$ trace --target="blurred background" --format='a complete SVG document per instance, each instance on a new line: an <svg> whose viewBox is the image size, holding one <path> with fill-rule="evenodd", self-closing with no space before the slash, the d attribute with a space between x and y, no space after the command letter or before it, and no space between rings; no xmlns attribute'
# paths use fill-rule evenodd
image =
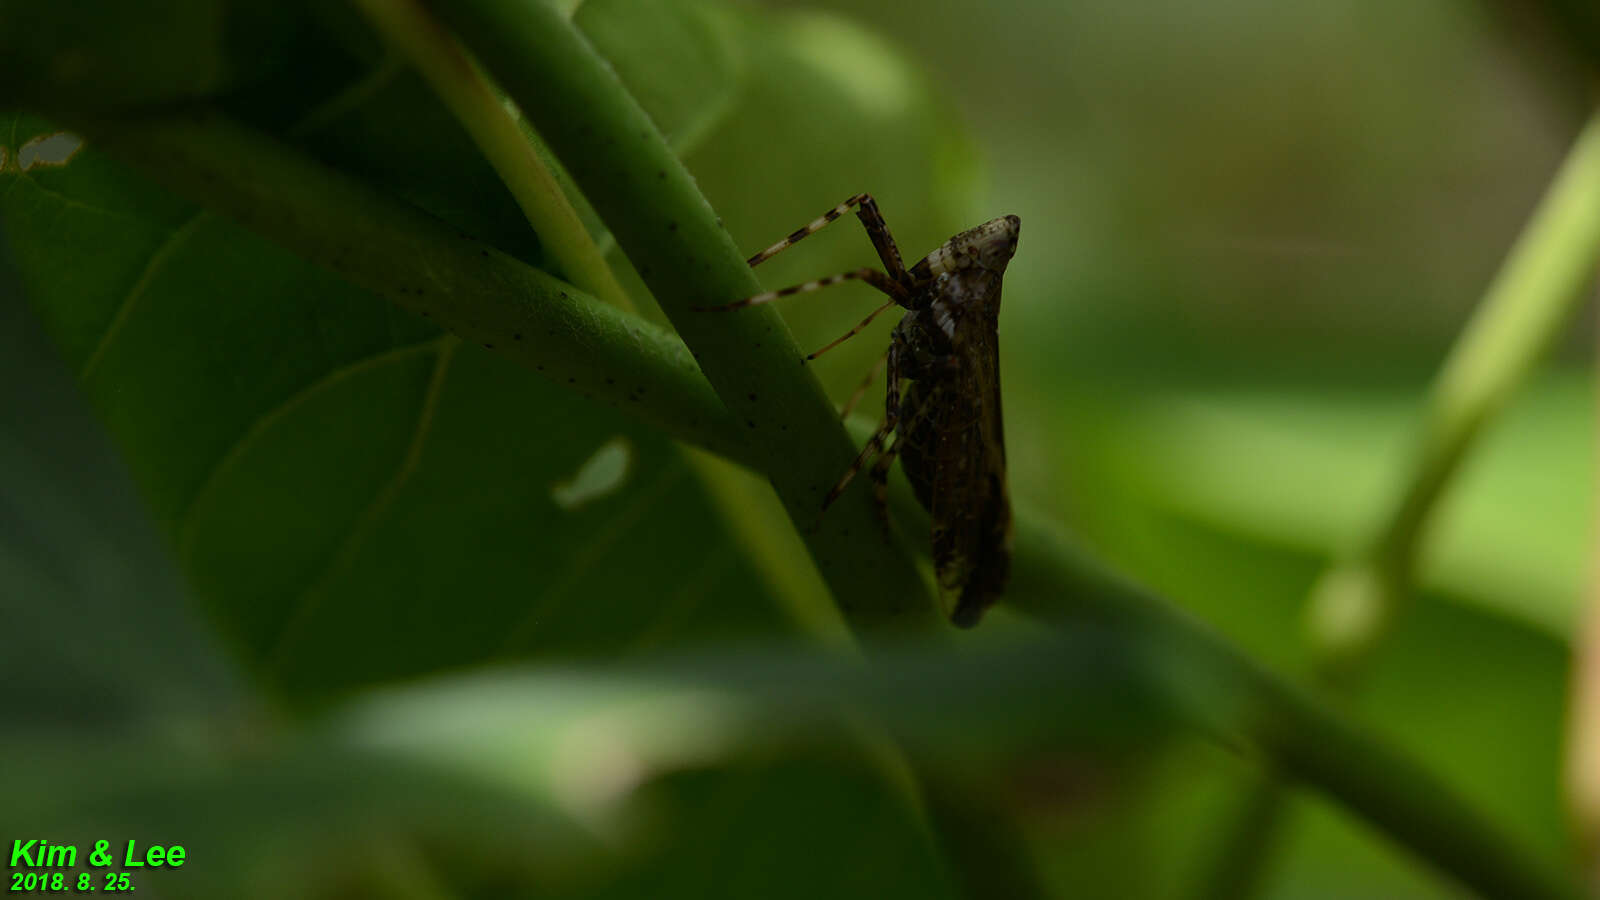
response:
<svg viewBox="0 0 1600 900"><path fill-rule="evenodd" d="M589 0L571 14L662 126L741 248L752 253L860 190L874 193L909 263L965 227L1008 213L1024 223L1000 318L1011 489L1061 522L1097 554L1188 610L1288 678L1306 677L1305 598L1320 571L1369 532L1404 473L1427 386L1592 107L1598 31L1592 11L1555 2L1109 2L642 3ZM48 94L18 90L1 125L0 206L20 284L61 368L63 406L83 395L132 481L127 528L157 535L131 557L177 574L137 582L188 600L182 628L123 622L136 647L114 677L126 684L210 683L200 706L248 712L226 745L260 749L261 720L338 735L449 734L459 707L497 714L582 706L581 693L489 681L483 693L365 710L366 694L500 661L576 667L576 679L663 651L691 653L789 629L837 636L842 628L790 528L757 480L475 346L448 344L433 327L140 178L90 145L45 160L36 148L59 131ZM138 792L76 795L69 764L29 796L27 834L43 821L205 832L214 803L250 814L221 836L275 842L277 864L324 883L304 896L402 896L374 871L432 896L956 896L955 880L914 822L890 753L740 751L731 761L668 766L600 793L629 796L622 829L593 826L594 799L552 801L596 843L507 864L521 849L449 829L452 791L482 791L472 808L508 833L530 813L482 783L419 782L417 803L391 809L397 791L339 737L264 774L197 786L118 751ZM1417 602L1378 654L1351 709L1546 856L1572 853L1560 785L1568 662L1590 568L1594 482L1592 321L1587 311L1469 459L1426 540ZM243 60L201 91L236 116L537 266L545 261L519 214L448 114L342 4L266 13L267 4L171 3L177 37ZM1052 896L1194 896L1256 768L1249 760L1202 740L1160 736L1109 753L1068 743L974 767L981 812ZM1318 796L1297 794L1261 890L1269 898L1465 896L1460 888ZM869 242L849 218L760 268L772 289L874 262ZM803 347L826 345L876 304L870 290L846 285L781 307ZM886 346L892 315L814 365L841 403ZM239 850L229 869L151 883L177 897L223 885L277 897L258 857ZM374 810L356 820L360 867L317 841L338 841L307 810ZM42 770L30 719L10 733L14 780ZM489 766L501 779L529 764L505 735ZM34 681L83 663L45 656L13 670ZM609 254L646 315L661 318L615 248ZM147 601L106 593L103 578L81 589L107 609ZM1027 629L1002 608L985 628L1002 636ZM155 660L212 659L181 678ZM38 451L101 439L63 430ZM390 826L447 836L391 841ZM860 408L864 420L882 411L881 385ZM241 46L240 21L269 24ZM12 588L9 605L46 596Z"/></svg>
<svg viewBox="0 0 1600 900"><path fill-rule="evenodd" d="M707 187L721 209L749 210L751 249L857 189L874 191L909 260L968 223L1011 212L1024 221L1020 252L1008 272L1001 325L1007 430L1014 488L1047 502L1097 549L1286 672L1307 666L1305 597L1321 567L1371 529L1404 469L1427 384L1536 203L1593 102L1593 36L1555 5L1468 2L1275 4L1233 0L1220 4L1078 2L790 4L802 66L850 72L859 97L847 117L763 122L776 158L718 194L724 173ZM1358 706L1397 741L1437 764L1484 803L1561 848L1560 749L1568 647L1589 575L1594 461L1591 315L1588 311L1468 461L1424 547L1420 578L1427 596L1380 654ZM1039 858L1067 883L1101 869L1089 896L1177 896L1219 834L1233 763L1196 748L1175 754L1106 793L1041 805ZM1307 798L1268 881L1268 897L1446 896L1450 890L1400 865L1342 816ZM900 50L965 123L968 145L897 155L857 123L883 114L904 82L881 63L880 45ZM971 158L982 175L933 199L874 186L921 165L948 174ZM837 396L845 395L883 343L865 337L819 361ZM850 322L819 299L785 309L806 344L822 345ZM823 273L797 248L761 274L770 286ZM837 39L827 13L870 25L875 43ZM848 266L871 261L863 238L831 236L855 247ZM966 220L943 219L947 202Z"/></svg>

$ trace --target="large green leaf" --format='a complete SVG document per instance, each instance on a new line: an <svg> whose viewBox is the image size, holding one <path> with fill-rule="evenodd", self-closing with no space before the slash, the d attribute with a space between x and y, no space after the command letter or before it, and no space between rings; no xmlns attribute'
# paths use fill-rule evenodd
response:
<svg viewBox="0 0 1600 900"><path fill-rule="evenodd" d="M7 254L0 252L0 435L0 596L6 624L5 650L0 653L0 679L12 687L0 731L0 741L20 741L47 730L99 735L140 730L154 720L163 726L191 725L211 714L219 731L252 714L252 697L184 597L180 576L162 551L122 463L84 407L72 380L25 302Z"/></svg>
<svg viewBox="0 0 1600 900"><path fill-rule="evenodd" d="M150 505L202 597L252 661L292 694L318 693L479 659L533 652L617 651L635 643L777 627L782 614L753 598L764 593L675 448L656 434L452 337L213 216L168 199L89 147L64 164L7 169L3 208L37 308L122 448ZM258 80L226 103L339 167L535 264L541 258L514 206L460 130L417 80L384 59L357 20L337 9L318 12L301 43L308 61L297 76ZM696 133L707 174L729 181L728 153L750 153L748 110L767 111L772 86L791 84L787 66L816 45L815 30L689 4L661 6L646 20L608 4L588 4L577 16L612 53L666 128ZM869 124L903 160L938 158L949 122L923 124L936 104L925 100ZM926 161L887 180L906 196L947 196L950 176ZM862 103L856 80L817 81L803 101L819 109ZM613 462L606 482L563 508L563 489L598 452ZM660 78L661 53L681 53L694 46L697 78ZM10 121L10 152L53 127L25 115ZM735 57L731 32L780 53ZM922 88L904 71L897 82L910 98ZM732 118L725 118L735 76L743 79Z"/></svg>
<svg viewBox="0 0 1600 900"><path fill-rule="evenodd" d="M169 549L240 664L297 711L371 684L502 658L624 655L645 648L792 629L779 578L755 570L701 484L706 474L660 433L409 314L222 218L167 195L91 145L62 160L23 158L22 150L60 127L28 112L4 118L0 210L35 311L111 435ZM221 64L197 89L239 117L354 177L526 262L545 265L539 244L469 140L415 78L389 58L346 9L288 10L271 28L296 40L273 58L298 58L297 67L255 68L242 80ZM918 870L923 893L941 893L944 879L914 805L882 770L772 762L725 775L709 770L662 793L687 828L720 828L726 839L687 861L669 843L629 854L600 893L675 872L686 886L705 881L724 844L766 845L789 884L871 896L870 884L804 878L811 852L828 858L856 845L880 866L880 886ZM735 65L729 34L786 47L783 23L715 7L663 4L643 20L614 5L591 4L577 16L678 142L709 154L760 155L738 113L786 78L782 57ZM350 761L311 750L309 757L272 757L264 775L224 766L198 783L131 766L127 784L73 795L58 821L142 830L161 824L140 809L158 795L176 803L171 828L218 804L251 810L274 792L309 816L350 803L349 835L381 835L382 805L361 798L390 790L382 777L334 791ZM22 94L34 108L74 114L78 86L44 81ZM890 178L908 195L935 196L932 166L920 164ZM873 134L902 136L935 105L924 104L871 124ZM853 104L856 85L835 79L809 98L818 109ZM151 87L102 98L107 105L172 97L156 72ZM438 810L424 801L398 824L436 833ZM230 820L213 845L243 846L262 832ZM302 870L316 855L299 834L277 858ZM700 64L698 79L661 78L663 59ZM753 190L736 169L704 164L706 179ZM107 58L101 81L143 64L133 54ZM917 160L939 151L913 141L899 146ZM782 827L814 844L770 840ZM912 137L950 131L945 122L908 132ZM419 774L425 798L444 782ZM765 800L713 803L731 792ZM721 491L722 505L749 506Z"/></svg>
<svg viewBox="0 0 1600 900"><path fill-rule="evenodd" d="M127 840L183 846L190 856L183 869L135 871L133 886L176 896L281 897L285 878L322 882L383 880L412 865L411 843L421 837L463 846L533 842L542 852L506 854L521 867L536 857L546 865L593 842L560 808L486 790L480 781L328 745L310 746L284 739L280 724L244 679L187 593L126 471L24 298L7 254L0 258L0 519L0 676L9 689L0 728L0 829L78 850L78 868L66 873L69 890L85 871L99 890L107 868L87 863L96 841L105 841L120 854Z"/></svg>

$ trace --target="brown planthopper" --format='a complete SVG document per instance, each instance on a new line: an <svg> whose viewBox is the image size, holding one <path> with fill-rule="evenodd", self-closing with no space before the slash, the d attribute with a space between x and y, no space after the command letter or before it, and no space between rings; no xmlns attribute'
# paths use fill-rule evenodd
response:
<svg viewBox="0 0 1600 900"><path fill-rule="evenodd" d="M908 269L872 196L859 193L748 260L757 266L855 208L886 270L864 268L762 294L713 309L732 310L852 280L863 280L891 298L845 335L806 357L809 361L861 331L873 318L895 305L908 310L895 328L885 357L844 407L846 416L881 368L888 366L884 420L823 502L825 510L868 463L880 514L887 524L886 485L888 470L897 455L918 500L931 514L932 557L941 594L956 626L972 627L1002 592L1009 576L1012 547L1012 520L1008 494L999 379L997 328L1003 273L1015 250L1021 221L1006 215L954 236Z"/></svg>

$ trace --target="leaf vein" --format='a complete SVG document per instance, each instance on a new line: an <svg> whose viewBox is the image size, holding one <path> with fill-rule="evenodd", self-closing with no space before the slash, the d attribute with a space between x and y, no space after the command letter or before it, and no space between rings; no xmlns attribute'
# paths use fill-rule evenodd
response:
<svg viewBox="0 0 1600 900"><path fill-rule="evenodd" d="M348 378L381 366L405 360L422 353L443 351L457 340L448 335L375 353L335 369L296 392L277 406L264 413L247 426L237 441L218 457L218 461L206 475L179 519L178 536L179 558L187 562L192 555L197 515L223 475L239 462L247 450L272 427L317 394L336 386Z"/></svg>
<svg viewBox="0 0 1600 900"><path fill-rule="evenodd" d="M377 527L381 518L393 503L419 466L423 447L430 432L444 383L455 353L461 342L458 338L448 337L437 341L436 362L418 412L417 420L405 454L388 482L378 491L339 546L291 604L291 613L268 655L268 666L276 670L284 660L305 623L320 605L320 600L335 577L347 567Z"/></svg>
<svg viewBox="0 0 1600 900"><path fill-rule="evenodd" d="M197 212L172 232L150 256L137 278L124 296L106 329L85 362L79 376L81 382L90 378L108 349L119 334L135 306L154 280L165 268L172 257L192 235L207 216L204 210Z"/></svg>

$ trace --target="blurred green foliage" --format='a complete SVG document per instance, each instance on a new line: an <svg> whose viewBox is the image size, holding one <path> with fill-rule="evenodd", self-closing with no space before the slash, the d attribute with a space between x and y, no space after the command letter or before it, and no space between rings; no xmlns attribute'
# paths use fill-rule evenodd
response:
<svg viewBox="0 0 1600 900"><path fill-rule="evenodd" d="M783 520L739 498L751 486L636 422L439 329L152 185L89 145L65 163L27 162L30 142L59 130L49 115L204 99L529 264L545 265L539 244L464 132L343 5L174 2L132 17L95 2L46 7L3 0L1 10L0 216L33 320L8 305L0 609L13 624L0 668L35 703L0 730L8 803L5 833L169 830L198 849L159 885L170 896L257 895L357 896L954 896L958 879L907 788L907 763L874 726L838 727L802 751L734 740L708 750L725 714L698 693L642 739L607 741L598 690L649 710L678 670L649 663L629 682L618 663L837 624L812 576L772 562L796 547ZM1025 222L1001 320L1012 489L1051 511L1107 556L1287 674L1305 667L1300 604L1320 568L1372 524L1376 501L1396 477L1429 376L1525 218L1581 116L1567 69L1539 67L1499 14L1461 1L1385 4L934 2L766 8L720 3L589 1L573 15L677 148L741 248L758 249L856 191L871 190L912 258L973 222L1012 212ZM1567 660L1591 544L1593 383L1580 334L1490 436L1450 494L1426 550L1420 602L1377 661L1357 711L1551 856L1567 852L1557 784ZM1135 708L1156 703L1136 678L1086 666L1059 705L1019 703L1008 719L956 719L996 750L951 761L1054 896L1166 897L1187 894L1251 765L1210 745L1171 741L1140 712L1092 703L1095 679ZM1270 897L1448 897L1459 890L1331 807L1311 798L1266 886ZM775 287L871 262L868 242L845 222L761 270ZM865 291L846 286L783 309L803 346L825 344L870 309ZM735 657L756 705L800 702L759 685L779 673L858 697L863 689L823 660L772 669L775 651ZM490 661L574 665L486 678L459 698L425 686L393 703L365 692ZM881 322L816 367L841 401L881 351L891 322ZM442 726L491 764L398 755L373 732L418 739ZM571 737L583 764L539 754L475 720ZM909 700L939 684L913 657L880 705L940 719ZM624 461L579 501L564 490L599 452ZM1017 692L1019 673L977 659L963 670L995 690ZM1027 631L1002 615L979 647ZM1585 47L1581 9L1556 29ZM507 791L543 777L558 789Z"/></svg>

